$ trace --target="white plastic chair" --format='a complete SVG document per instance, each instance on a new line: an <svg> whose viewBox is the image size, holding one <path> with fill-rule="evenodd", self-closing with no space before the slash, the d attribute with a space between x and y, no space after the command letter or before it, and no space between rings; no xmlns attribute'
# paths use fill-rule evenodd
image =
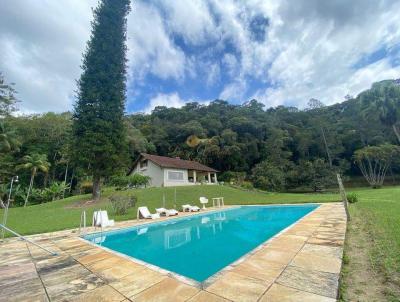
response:
<svg viewBox="0 0 400 302"><path fill-rule="evenodd" d="M106 227L110 226L114 226L114 220L110 220L108 217L108 215L107 211L95 211L93 214L93 226Z"/></svg>
<svg viewBox="0 0 400 302"><path fill-rule="evenodd" d="M155 214L151 214L148 208L144 206L142 207L138 207L137 214L137 219L141 218L150 219L155 219L160 218L160 214L156 213Z"/></svg>
<svg viewBox="0 0 400 302"><path fill-rule="evenodd" d="M205 204L209 203L208 202L208 199L205 197L200 197L199 200L202 205L203 203L203 210L206 209Z"/></svg>

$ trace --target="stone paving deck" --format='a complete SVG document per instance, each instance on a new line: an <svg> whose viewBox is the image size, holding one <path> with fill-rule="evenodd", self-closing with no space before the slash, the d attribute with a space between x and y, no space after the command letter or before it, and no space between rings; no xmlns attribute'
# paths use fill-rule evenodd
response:
<svg viewBox="0 0 400 302"><path fill-rule="evenodd" d="M289 228L248 254L239 261L225 269L201 288L165 272L153 269L88 243L79 238L76 231L65 231L29 236L29 238L52 250L58 252L58 256L52 256L37 247L14 238L6 240L0 244L0 301L192 301L267 301L274 302L311 301L336 302L346 228L346 218L344 209L341 203L324 204ZM115 224L117 229L139 223L135 220Z"/></svg>

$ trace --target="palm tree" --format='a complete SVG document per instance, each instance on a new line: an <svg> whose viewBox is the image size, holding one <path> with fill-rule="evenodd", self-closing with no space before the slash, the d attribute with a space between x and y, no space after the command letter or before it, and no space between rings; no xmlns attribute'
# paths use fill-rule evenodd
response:
<svg viewBox="0 0 400 302"><path fill-rule="evenodd" d="M31 155L27 155L23 157L23 164L20 165L16 168L20 169L24 169L32 171L31 172L31 177L29 186L25 200L24 204L24 208L26 206L29 198L30 193L32 189L35 176L39 170L40 171L46 173L48 172L50 165L50 164L47 160L47 155L43 154L36 154L36 153Z"/></svg>
<svg viewBox="0 0 400 302"><path fill-rule="evenodd" d="M363 108L362 113L367 119L377 115L382 124L391 127L399 143L400 143L400 131L398 128L398 124L400 121L400 87L396 81L391 81L384 81L373 84L372 88L362 93L359 97L361 100Z"/></svg>
<svg viewBox="0 0 400 302"><path fill-rule="evenodd" d="M0 152L3 152L18 151L21 144L19 140L16 133L13 129L9 129L3 122L0 122Z"/></svg>

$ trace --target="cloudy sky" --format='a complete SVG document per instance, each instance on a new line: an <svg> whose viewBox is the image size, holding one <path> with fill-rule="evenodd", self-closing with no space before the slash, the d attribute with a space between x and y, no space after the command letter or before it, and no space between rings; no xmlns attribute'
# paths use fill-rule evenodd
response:
<svg viewBox="0 0 400 302"><path fill-rule="evenodd" d="M310 98L316 98L328 104L342 101L347 94L354 95L369 87L372 82L384 79L400 77L400 1L356 0L335 0L329 1L311 0L297 1L283 0L249 0L245 1L219 0L152 0L148 1L135 1L128 19L129 75L127 98L127 112L150 112L155 106L162 105L178 107L189 101L207 102L219 98L238 105L254 97L269 107L282 104L303 107ZM97 6L97 1L69 0L2 0L0 8L0 70L9 82L15 82L19 94L21 111L26 113L71 110L76 88L75 80L79 78L82 54L90 34L91 8Z"/></svg>

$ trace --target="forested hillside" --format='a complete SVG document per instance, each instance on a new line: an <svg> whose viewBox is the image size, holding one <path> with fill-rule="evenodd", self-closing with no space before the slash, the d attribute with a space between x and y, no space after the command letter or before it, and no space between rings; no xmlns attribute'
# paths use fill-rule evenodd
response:
<svg viewBox="0 0 400 302"><path fill-rule="evenodd" d="M356 166L353 159L354 151L369 145L399 144L394 130L399 126L400 90L395 81L384 81L373 85L372 89L364 92L355 98L349 98L344 102L331 106L326 106L317 100L311 98L308 109L300 110L294 107L286 107L266 108L256 100L252 100L240 106L231 104L222 100L216 100L208 105L201 105L197 103L190 103L179 109L174 108L158 107L149 115L135 114L128 117L129 130L132 153L146 152L197 160L224 172L245 172L248 179L253 181L256 186L268 189L283 189L331 179L330 171L339 170L346 175L357 175L361 172ZM192 134L199 138L198 145L194 148L189 146L186 139ZM233 173L224 173L222 179L231 177ZM392 172L397 172L396 165L392 165ZM268 179L274 179L274 183L268 183Z"/></svg>
<svg viewBox="0 0 400 302"><path fill-rule="evenodd" d="M156 107L151 114L128 114L125 119L130 158L125 165L126 169L120 171L121 175L128 171L133 160L140 152L144 152L196 160L220 170L219 180L232 181L245 186L254 186L262 189L280 191L301 187L317 190L331 185L335 180L334 173L339 171L347 176L362 175L354 160L354 151L367 146L379 146L384 144L399 145L400 139L395 134L399 132L400 116L400 88L397 81L389 80L374 84L372 88L355 97L331 106L325 106L317 100L311 98L308 108L302 110L292 107L267 108L255 99L241 105L233 105L223 100L216 100L207 105L189 103L180 109L174 108ZM85 167L78 166L71 155L74 148L71 138L72 115L68 113L48 113L39 115L17 116L5 113L1 119L0 183L6 184L11 176L19 173L21 186L29 184L34 173L34 188L44 188L61 182L71 186L66 191L85 190L85 182L91 182L90 175L85 175ZM397 156L387 168L388 175L399 173L399 161ZM55 198L56 187L49 196Z"/></svg>

